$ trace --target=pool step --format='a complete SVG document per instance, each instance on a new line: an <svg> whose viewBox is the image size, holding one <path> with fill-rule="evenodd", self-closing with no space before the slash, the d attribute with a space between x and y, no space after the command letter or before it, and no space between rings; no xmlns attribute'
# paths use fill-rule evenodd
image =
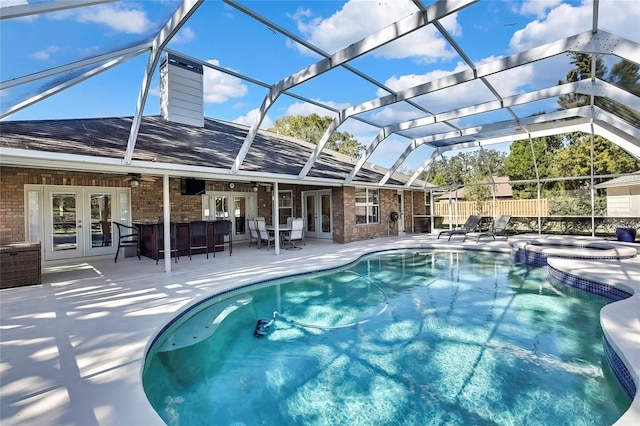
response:
<svg viewBox="0 0 640 426"><path fill-rule="evenodd" d="M238 309L251 303L254 299L249 295L244 295L229 300L228 303L221 303L208 308L197 314L182 325L162 344L158 350L160 352L165 352L184 348L199 343L213 335L218 327L226 317Z"/></svg>

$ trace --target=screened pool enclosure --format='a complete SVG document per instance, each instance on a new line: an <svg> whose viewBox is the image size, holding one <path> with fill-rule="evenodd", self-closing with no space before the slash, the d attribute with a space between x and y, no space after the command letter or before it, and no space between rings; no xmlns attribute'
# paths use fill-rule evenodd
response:
<svg viewBox="0 0 640 426"><path fill-rule="evenodd" d="M52 1L9 0L0 7L1 120L31 120L125 116L133 117L126 150L119 164L105 159L103 167L124 175L129 170L152 174L159 167L151 161L132 161L142 116L168 113L158 100L159 66L170 54L203 69L202 115L249 126L230 170L210 170L209 179L226 179L231 175L250 181L266 179L242 165L259 129L276 129L279 118L315 114L332 118L316 139L306 140L317 145L302 168L272 180L317 184L310 172L320 154L344 131L356 142L350 174L325 184L358 186L358 174L365 163L375 164L385 175L375 186L387 188L390 177L398 171L409 176L405 188L423 181L427 214L414 217L414 223L428 222L431 230L463 223L471 213L489 217L510 214L512 231L612 236L617 228L640 229L640 31L640 3L622 0L537 2L445 1L355 1L315 2L170 0L137 2L102 0ZM25 149L2 150L2 163L55 167L25 143ZM185 164L180 176L188 176L193 170Z"/></svg>

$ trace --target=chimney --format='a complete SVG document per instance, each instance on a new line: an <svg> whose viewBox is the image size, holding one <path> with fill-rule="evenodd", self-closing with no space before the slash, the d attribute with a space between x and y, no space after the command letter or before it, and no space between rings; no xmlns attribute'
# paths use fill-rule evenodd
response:
<svg viewBox="0 0 640 426"><path fill-rule="evenodd" d="M168 53L160 65L160 108L161 114L166 120L200 127L204 127L203 96L203 69L202 65Z"/></svg>

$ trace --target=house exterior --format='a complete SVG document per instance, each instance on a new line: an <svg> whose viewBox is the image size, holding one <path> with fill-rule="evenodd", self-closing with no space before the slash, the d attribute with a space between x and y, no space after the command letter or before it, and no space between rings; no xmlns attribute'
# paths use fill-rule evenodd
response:
<svg viewBox="0 0 640 426"><path fill-rule="evenodd" d="M116 253L113 241L105 241L114 228L101 229L100 223L114 221L129 224L163 222L167 205L170 222L186 222L195 220L232 219L235 243L249 238L246 220L261 216L274 223L274 196L277 185L278 223L284 223L287 217L305 217L305 238L322 238L341 243L396 235L412 223L412 215L425 215L424 182L417 182L406 188L407 176L395 174L382 186L378 185L386 170L368 165L363 166L350 184L343 183L353 168L354 159L324 149L304 180L297 179L297 175L316 145L265 132L258 132L240 171L233 176L229 171L249 129L245 126L205 118L203 127L173 122L159 116L143 117L132 162L124 165L122 159L127 147L132 118L111 118L0 122L1 163L0 174L0 244L27 241L42 241L42 261ZM400 211L402 226L390 226L390 214ZM195 196L185 189L194 183L201 183L203 187ZM165 205L165 178L169 203Z"/></svg>
<svg viewBox="0 0 640 426"><path fill-rule="evenodd" d="M640 218L640 172L634 174L618 177L602 183L595 186L596 189L602 189L606 190L606 200L607 210L606 215L610 217L631 217Z"/></svg>
<svg viewBox="0 0 640 426"><path fill-rule="evenodd" d="M330 150L316 150L317 145L259 130L254 135L249 127L203 117L203 70L200 64L168 54L161 65L161 116L145 116L138 122L131 117L0 122L0 244L41 240L42 260L47 261L115 253L113 222L142 225L163 222L187 223L198 220L230 219L234 241L249 240L247 221L260 216L270 223L285 223L288 217L304 217L306 238L320 238L342 243L393 235L406 230L405 224L412 224L412 215L425 215L425 183L417 180L408 186L409 177L399 174L388 175L387 170L365 163L357 166L354 159ZM399 212L399 221L390 224L391 212Z"/></svg>

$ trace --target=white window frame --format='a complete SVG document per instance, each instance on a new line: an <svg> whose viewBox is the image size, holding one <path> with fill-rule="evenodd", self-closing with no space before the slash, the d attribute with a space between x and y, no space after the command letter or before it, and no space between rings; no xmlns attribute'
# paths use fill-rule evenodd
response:
<svg viewBox="0 0 640 426"><path fill-rule="evenodd" d="M361 188L355 187L356 194L355 201L355 219L356 225L363 225L380 224L380 189ZM358 222L358 208L365 208L365 222ZM365 190L365 202L358 202L358 198L357 193Z"/></svg>

